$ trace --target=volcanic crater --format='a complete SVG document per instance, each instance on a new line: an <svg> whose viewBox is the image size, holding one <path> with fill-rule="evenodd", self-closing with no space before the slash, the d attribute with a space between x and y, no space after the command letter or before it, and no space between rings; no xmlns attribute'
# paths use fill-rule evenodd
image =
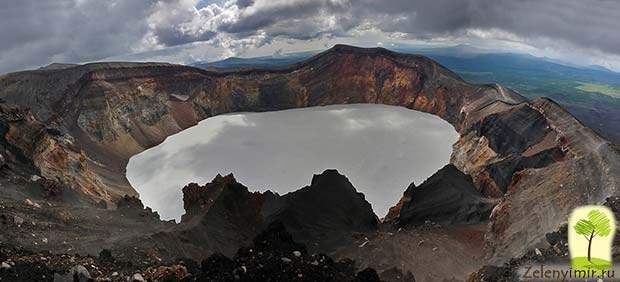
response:
<svg viewBox="0 0 620 282"><path fill-rule="evenodd" d="M543 98L529 100L500 85L473 85L426 57L396 53L380 48L367 49L340 45L297 64L269 69L231 69L205 70L184 66L154 63L100 63L14 73L0 77L0 163L3 218L12 218L0 236L2 242L42 252L96 254L107 248L120 260L154 262L183 257L202 259L215 252L231 256L239 247L249 246L256 235L275 222L281 222L297 241L307 245L310 251L355 259L361 267L371 267L383 272L396 266L424 281L465 277L485 264L500 264L548 243L544 235L559 229L575 206L604 202L606 198L617 194L620 183L620 155L618 147L596 134L551 100ZM381 223L364 197L339 171L328 170L314 176L308 186L286 195L252 192L232 175L218 176L205 185L189 184L182 189L185 214L178 225L160 220L160 216L143 206L124 174L128 160L133 156L164 141L168 137L213 116L237 112L263 112L325 105L363 103L394 105L433 114L450 123L461 136L453 147L450 163L423 182L402 187L403 195Z"/></svg>

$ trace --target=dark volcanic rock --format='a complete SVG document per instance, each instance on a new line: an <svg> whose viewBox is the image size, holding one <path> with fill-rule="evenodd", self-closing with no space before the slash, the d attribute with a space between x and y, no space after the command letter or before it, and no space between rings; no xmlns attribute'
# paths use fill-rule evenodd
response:
<svg viewBox="0 0 620 282"><path fill-rule="evenodd" d="M525 104L501 114L493 114L483 119L478 130L478 134L485 137L490 141L489 146L496 152L503 155L507 155L513 153L520 153L529 147L540 142L550 130L549 125L543 115Z"/></svg>
<svg viewBox="0 0 620 282"><path fill-rule="evenodd" d="M319 175L314 175L311 185L285 195L270 202L264 210L268 222L280 221L284 224L295 239L308 245L312 248L317 248L325 251L348 240L353 233L362 233L376 230L379 222L370 205L365 199L363 194L358 193L346 177L340 174L335 170L327 170Z"/></svg>
<svg viewBox="0 0 620 282"><path fill-rule="evenodd" d="M23 151L23 150L11 143L7 138L11 133L15 134L16 128L24 126L24 135L37 135L42 126L36 122L25 122L28 112L15 107L11 107L5 104L0 104L0 172L9 168L14 173L22 175L34 174L38 172L32 160L27 157ZM28 139L29 142L37 142L34 140ZM28 138L33 138L32 136Z"/></svg>
<svg viewBox="0 0 620 282"><path fill-rule="evenodd" d="M119 212L125 215L128 215L149 220L159 221L160 218L157 212L153 212L150 207L145 207L139 198L133 196L125 195L124 197L119 199L116 203L117 208Z"/></svg>
<svg viewBox="0 0 620 282"><path fill-rule="evenodd" d="M115 259L114 258L112 255L111 251L108 249L103 249L99 254L98 258L98 262L103 263L109 263L107 264L113 263Z"/></svg>
<svg viewBox="0 0 620 282"><path fill-rule="evenodd" d="M486 199L482 198L481 194L477 192L470 176L464 174L452 165L447 165L417 187L412 183L406 190L401 201L399 211L393 210L391 216L394 217L394 213L398 213L398 218L387 218L396 221L398 225L402 226L423 224L427 221L443 224L469 224L487 221L493 207L493 203Z"/></svg>
<svg viewBox="0 0 620 282"><path fill-rule="evenodd" d="M230 217L232 222L236 220L240 220L239 225L251 224L252 225L260 225L262 221L260 217L260 211L263 205L263 196L259 193L249 193L248 188L237 182L232 174L223 177L218 174L211 182L201 186L195 183L191 183L183 188L183 194L184 208L187 213L182 216L182 221L188 221L196 215L208 215L215 214Z"/></svg>
<svg viewBox="0 0 620 282"><path fill-rule="evenodd" d="M264 193L249 192L247 187L237 182L232 174L225 176L218 175L210 182L203 186L193 183L187 185L183 189L186 213L179 224L170 226L166 231L133 239L127 245L147 243L146 247L160 250L163 256L184 256L199 260L205 256L216 252L230 257L239 247L250 244L255 236L271 223L279 222L293 234L289 241L280 238L278 242L286 242L294 240L310 245L312 250L328 252L351 240L353 234L377 230L378 220L372 211L371 207L362 194L358 193L347 179L334 170L329 170L320 175L315 175L311 185L294 192L281 196L268 191ZM131 214L142 210L141 204L133 197L124 197L119 206L119 211ZM261 242L255 242L257 247L261 246ZM133 208L122 208L127 205ZM305 249L297 250L305 253Z"/></svg>
<svg viewBox="0 0 620 282"><path fill-rule="evenodd" d="M111 254L107 251L100 254L99 258L67 254L34 253L17 248L8 248L4 245L0 245L0 281L7 281L162 281L210 281L248 281L262 281L285 282L291 281L314 282L376 282L381 281L375 269L367 268L359 272L355 262L349 259L335 260L324 254L307 254L305 245L295 241L292 236L281 223L272 223L253 239L253 243L241 248L231 257L218 253L212 254L202 261L200 265L190 259L177 260L172 262L159 260L150 261L136 260L131 265L111 258ZM400 276L400 270L395 269L391 272ZM389 281L410 281L397 278Z"/></svg>
<svg viewBox="0 0 620 282"><path fill-rule="evenodd" d="M326 255L308 255L303 244L295 242L282 223L272 223L265 230L254 239L254 245L250 247L240 248L232 260L220 254L215 254L204 260L201 266L201 272L197 277L197 281L283 281L307 281L370 282L381 281L374 269L366 269L356 274L355 262L348 260L343 260L336 262Z"/></svg>
<svg viewBox="0 0 620 282"><path fill-rule="evenodd" d="M0 281L7 282L39 281L54 281L54 271L49 268L48 266L43 263L39 262L23 262L19 261L14 263L10 268L4 268L0 269Z"/></svg>
<svg viewBox="0 0 620 282"><path fill-rule="evenodd" d="M269 192L261 193L248 191L248 188L237 182L232 174L223 177L218 175L212 181L203 186L192 183L183 188L186 213L183 217L178 229L186 240L204 240L209 241L233 238L237 245L247 242L271 222L280 222L285 226L297 241L310 245L314 249L327 251L350 239L352 234L377 230L378 220L374 214L370 205L364 198L363 194L357 192L346 177L333 170L327 170L321 174L314 176L311 185L282 196ZM230 254L230 247L228 251L220 250L223 254Z"/></svg>
<svg viewBox="0 0 620 282"><path fill-rule="evenodd" d="M299 243L294 240L292 235L287 231L285 226L280 222L273 222L263 232L255 237L253 241L254 245L252 251L265 252L270 252L276 255L285 256L289 256L297 251L301 255L307 255L307 251L305 245Z"/></svg>
<svg viewBox="0 0 620 282"><path fill-rule="evenodd" d="M399 269L395 267L386 270L382 272L379 276L382 280L393 282L414 282L416 281L414 275L410 272L403 273L402 270Z"/></svg>
<svg viewBox="0 0 620 282"><path fill-rule="evenodd" d="M495 182L502 193L506 193L515 173L528 168L540 168L561 160L566 155L557 147L553 147L553 148L542 151L534 155L525 157L514 155L508 157L501 161L488 165L487 168L491 177Z"/></svg>
<svg viewBox="0 0 620 282"><path fill-rule="evenodd" d="M62 199L63 193L62 185L55 181L46 178L42 178L37 181L41 186L43 194L43 196L47 199L54 200L58 200Z"/></svg>
<svg viewBox="0 0 620 282"><path fill-rule="evenodd" d="M201 266L201 273L198 277L198 280L207 281L230 281L234 280L233 271L236 267L236 265L234 261L220 253L217 253L210 256L206 259L202 261Z"/></svg>
<svg viewBox="0 0 620 282"><path fill-rule="evenodd" d="M225 176L217 175L211 182L202 186L192 183L183 188L184 198L184 206L187 212L182 217L181 223L168 233L160 235L159 241L173 247L175 242L188 246L181 255L198 258L206 252L219 252L225 255L232 255L240 246L248 244L265 226L261 211L263 207L264 198L262 194L257 192L249 192L248 188L237 182L232 174ZM200 244L200 248L191 247Z"/></svg>
<svg viewBox="0 0 620 282"><path fill-rule="evenodd" d="M184 197L184 206L186 210L186 214L182 218L182 222L187 223L198 220L204 224L215 226L224 228L224 226L214 225L216 222L220 222L231 227L239 229L236 231L251 229L252 238L255 235L254 231L260 230L263 224L263 220L260 212L263 206L263 197L261 193L255 192L249 192L247 187L237 182L232 174L225 176L217 175L211 182L202 186L192 183L183 188ZM243 234L246 232L239 232Z"/></svg>
<svg viewBox="0 0 620 282"><path fill-rule="evenodd" d="M91 276L87 269L83 266L82 265L78 265L69 270L69 272L72 277L74 282L90 282L94 281Z"/></svg>
<svg viewBox="0 0 620 282"><path fill-rule="evenodd" d="M485 266L478 271L472 274L467 280L467 282L480 282L484 281L503 282L507 282L518 281L515 271L514 273L511 268L504 266Z"/></svg>
<svg viewBox="0 0 620 282"><path fill-rule="evenodd" d="M367 268L357 273L356 278L360 281L365 281L369 282L374 281L381 281L378 274L377 274L376 270L375 270L371 268Z"/></svg>

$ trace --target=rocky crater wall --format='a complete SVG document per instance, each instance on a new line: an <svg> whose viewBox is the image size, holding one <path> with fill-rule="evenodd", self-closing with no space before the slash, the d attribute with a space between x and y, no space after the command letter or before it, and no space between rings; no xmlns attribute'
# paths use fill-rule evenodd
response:
<svg viewBox="0 0 620 282"><path fill-rule="evenodd" d="M453 125L461 137L454 147L451 163L459 170L470 176L476 189L485 197L499 199L500 203L491 213L487 238L489 255L498 260L515 256L544 240L544 234L555 229L576 205L601 202L609 193L617 193L620 180L620 159L617 149L549 99L528 100L501 85L469 85L452 72L425 57L395 53L381 48L366 49L339 45L299 64L268 70L251 69L208 71L178 65L119 63L90 64L61 70L42 70L10 74L0 77L0 98L29 110L38 126L31 127L19 122L10 122L6 140L23 151L40 171L41 176L62 184L94 203L103 202L111 205L126 194L136 195L124 176L125 165L131 156L161 142L167 137L212 116L239 111L269 111L322 105L356 103L376 103L399 106L435 114ZM23 142L30 137L35 142Z"/></svg>

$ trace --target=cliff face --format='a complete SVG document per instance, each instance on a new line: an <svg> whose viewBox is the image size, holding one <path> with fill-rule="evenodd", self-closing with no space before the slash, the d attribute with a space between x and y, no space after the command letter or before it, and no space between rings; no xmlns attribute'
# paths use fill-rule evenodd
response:
<svg viewBox="0 0 620 282"><path fill-rule="evenodd" d="M377 230L379 223L377 216L373 212L371 205L365 200L364 195L358 192L344 175L339 174L336 170L326 170L322 174L314 175L311 184L298 190L279 197L272 197L263 213L269 222L282 222L296 239L308 245L313 250L328 251L347 244L351 236L355 233L361 234Z"/></svg>
<svg viewBox="0 0 620 282"><path fill-rule="evenodd" d="M371 207L362 194L358 193L345 176L341 175L336 170L327 170L319 175L315 175L311 185L282 196L268 191L264 193L249 192L247 188L235 180L232 174L223 177L219 175L203 186L193 183L183 188L184 198L184 205L186 212L178 226L168 232L166 238L180 238L180 242L204 242L201 250L202 254L216 251L229 254L239 246L245 245L265 227L276 222L284 225L297 241L307 244L313 251L329 252L342 245L348 244L351 236L355 233L371 232L377 230L379 222Z"/></svg>
<svg viewBox="0 0 620 282"><path fill-rule="evenodd" d="M464 174L452 165L447 165L430 177L423 183L417 187L412 183L404 193L400 202L394 207L390 209L390 213L386 219L387 222L393 222L399 226L422 225L429 222L450 225L474 224L487 221L495 203L488 199L484 199L474 186L470 176Z"/></svg>
<svg viewBox="0 0 620 282"><path fill-rule="evenodd" d="M124 168L129 157L161 142L168 136L211 116L238 111L266 111L331 104L354 103L378 103L401 106L435 114L452 124L462 136L454 146L451 163L462 172L471 176L476 190L486 197L502 198L491 216L487 236L489 253L498 259L515 256L536 243L563 221L573 207L584 204L600 202L608 195L616 193L620 184L620 157L610 144L580 123L555 103L547 99L528 101L516 93L499 85L470 85L453 73L425 57L400 54L378 48L364 49L346 46L337 46L306 61L279 69L270 70L206 71L184 66L161 64L107 63L85 65L56 70L40 70L10 74L0 77L0 98L21 108L30 108L32 127L10 122L4 135L8 143L23 152L44 177L59 183L93 203L103 201L111 205L124 194L137 195L124 177ZM53 128L56 134L40 134L43 126Z"/></svg>

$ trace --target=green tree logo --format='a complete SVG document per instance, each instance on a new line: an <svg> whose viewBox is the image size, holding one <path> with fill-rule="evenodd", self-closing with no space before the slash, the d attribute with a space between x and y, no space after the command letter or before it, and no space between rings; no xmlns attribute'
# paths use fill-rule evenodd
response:
<svg viewBox="0 0 620 282"><path fill-rule="evenodd" d="M592 244L593 239L597 236L604 237L608 236L611 232L610 219L602 212L598 210L593 210L588 213L587 219L580 219L574 227L575 231L580 235L584 236L585 239L588 240L588 252L587 261L592 262L591 252Z"/></svg>
<svg viewBox="0 0 620 282"><path fill-rule="evenodd" d="M571 262L573 269L580 270L591 270L603 271L611 269L611 244L616 226L613 214L608 208L601 206L585 206L573 210L570 221L569 246L572 258Z"/></svg>

